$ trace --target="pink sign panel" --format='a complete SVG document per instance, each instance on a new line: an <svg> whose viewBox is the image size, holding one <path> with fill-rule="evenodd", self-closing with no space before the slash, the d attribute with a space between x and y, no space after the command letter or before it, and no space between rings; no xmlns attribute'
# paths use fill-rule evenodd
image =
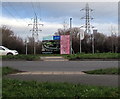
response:
<svg viewBox="0 0 120 99"><path fill-rule="evenodd" d="M61 35L60 40L60 54L70 54L70 35Z"/></svg>

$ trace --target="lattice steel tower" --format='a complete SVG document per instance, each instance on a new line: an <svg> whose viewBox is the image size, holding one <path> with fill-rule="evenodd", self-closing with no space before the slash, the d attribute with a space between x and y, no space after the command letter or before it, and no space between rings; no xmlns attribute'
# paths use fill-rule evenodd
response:
<svg viewBox="0 0 120 99"><path fill-rule="evenodd" d="M34 24L28 24L28 26L31 25L33 26L32 30L29 31L32 31L33 43L34 48L33 51L34 49L34 54L36 54L36 49L35 42L36 38L38 41L38 32L43 30L38 29L38 25L42 25L43 27L43 24L39 24L38 21L38 19L36 14L35 12L35 16L33 20L34 20L33 23Z"/></svg>
<svg viewBox="0 0 120 99"><path fill-rule="evenodd" d="M85 29L85 33L89 34L90 35L90 39L92 47L92 52L94 55L94 36L93 29L94 27L90 24L90 20L94 20L93 19L90 15L90 13L94 10L90 8L88 4L89 3L86 3L86 7L82 9L81 8L81 12L83 9L85 12L85 16L80 19L85 19L85 25L83 26Z"/></svg>
<svg viewBox="0 0 120 99"><path fill-rule="evenodd" d="M91 34L91 30L92 26L91 27L90 20L94 19L90 16L90 12L92 12L94 10L90 8L88 4L89 3L87 3L85 8L81 9L81 11L84 10L85 12L85 16L80 19L85 19L85 27L84 25L85 29L85 33Z"/></svg>

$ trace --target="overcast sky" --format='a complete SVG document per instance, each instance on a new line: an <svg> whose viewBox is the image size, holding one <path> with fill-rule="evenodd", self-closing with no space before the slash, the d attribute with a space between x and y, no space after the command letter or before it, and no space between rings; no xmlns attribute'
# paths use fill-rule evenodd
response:
<svg viewBox="0 0 120 99"><path fill-rule="evenodd" d="M2 25L6 25L10 27L15 33L16 35L21 37L24 38L28 36L32 36L32 33L28 30L32 29L32 26L28 26L28 24L33 22L34 21L30 19L33 18L34 18L34 12L35 12L40 20L39 19L39 23L43 23L44 25L45 26L40 26L38 27L43 30L39 34L39 39L42 39L43 36L53 35L59 28L63 28L63 24L64 20L68 25L68 29L69 27L69 18L73 17L73 22L72 20L73 25L71 26L75 27L79 27L84 24L85 24L85 20L83 20L80 18L85 16L85 11L79 11L83 8L85 8L86 2L31 2L2 2L2 15L0 18L0 23L2 23ZM94 27L98 29L98 31L107 35L110 35L111 24L114 28L116 32L117 31L118 19L118 3L116 2L88 2L89 6L93 9L93 12L91 12L91 16L95 19L91 21L91 23Z"/></svg>

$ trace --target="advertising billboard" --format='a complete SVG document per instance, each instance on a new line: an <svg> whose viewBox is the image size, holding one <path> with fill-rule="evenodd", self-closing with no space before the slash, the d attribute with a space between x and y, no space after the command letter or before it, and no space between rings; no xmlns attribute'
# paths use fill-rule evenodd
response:
<svg viewBox="0 0 120 99"><path fill-rule="evenodd" d="M60 36L46 36L42 38L44 39L42 40L60 40Z"/></svg>
<svg viewBox="0 0 120 99"><path fill-rule="evenodd" d="M60 36L53 36L53 40L60 40Z"/></svg>
<svg viewBox="0 0 120 99"><path fill-rule="evenodd" d="M70 35L61 35L60 40L60 54L70 54Z"/></svg>
<svg viewBox="0 0 120 99"><path fill-rule="evenodd" d="M53 36L46 36L42 38L44 39L42 40L53 40Z"/></svg>
<svg viewBox="0 0 120 99"><path fill-rule="evenodd" d="M42 53L45 54L51 54L49 53L54 54L59 54L60 52L60 40L46 40L42 41Z"/></svg>

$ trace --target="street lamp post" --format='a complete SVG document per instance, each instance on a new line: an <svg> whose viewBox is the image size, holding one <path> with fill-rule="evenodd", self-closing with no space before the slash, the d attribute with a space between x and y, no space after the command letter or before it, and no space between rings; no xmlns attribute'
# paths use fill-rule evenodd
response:
<svg viewBox="0 0 120 99"><path fill-rule="evenodd" d="M72 54L72 31L71 33L72 25L72 18L70 18L70 54Z"/></svg>
<svg viewBox="0 0 120 99"><path fill-rule="evenodd" d="M82 42L81 41L83 39L84 30L82 29L83 28L83 26L80 26L80 32L79 32L79 37L80 39L79 40L80 40L80 53L82 52L82 44L81 44ZM81 34L82 33L82 34ZM82 36L81 36L82 35Z"/></svg>
<svg viewBox="0 0 120 99"><path fill-rule="evenodd" d="M28 53L27 49L28 51L27 44L27 39L25 39L25 52L26 56L28 54L27 51Z"/></svg>
<svg viewBox="0 0 120 99"><path fill-rule="evenodd" d="M95 53L94 42L94 31L93 33L94 28L93 30L94 27L91 27L92 31L91 29L91 37L92 49L92 53L94 54Z"/></svg>

